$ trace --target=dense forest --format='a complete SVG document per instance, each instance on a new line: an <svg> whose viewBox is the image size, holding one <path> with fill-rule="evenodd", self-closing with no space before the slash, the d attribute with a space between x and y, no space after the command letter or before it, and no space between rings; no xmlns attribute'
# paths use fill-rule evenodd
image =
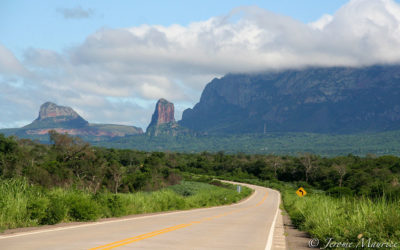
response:
<svg viewBox="0 0 400 250"><path fill-rule="evenodd" d="M211 153L146 152L126 149L110 149L92 146L76 137L50 132L51 145L45 145L31 140L0 136L0 175L2 179L24 177L31 183L46 187L75 187L96 193L102 190L107 190L111 192L133 192L143 190L156 190L179 182L185 173L199 174L232 178L270 180L297 183L303 186L309 186L326 191L333 195L351 195L377 197L384 195L388 197L400 197L400 158L395 156L383 156L377 157L373 155L362 157L351 155L327 158L307 153L303 153L296 156L261 155L253 155L241 153L233 154L227 154L223 152Z"/></svg>
<svg viewBox="0 0 400 250"><path fill-rule="evenodd" d="M91 143L91 145L100 147L124 149L133 149L152 152L161 151L167 151L191 153L200 153L204 151L215 153L222 150L226 153L231 154L241 153L252 154L268 154L291 155L296 156L297 152L309 152L320 156L331 157L351 154L359 156L364 156L368 154L374 154L378 156L387 155L393 155L400 156L400 130L375 133L345 134L288 133L278 133L268 132L264 134L220 135L180 135L176 136L166 135L150 136L146 134L142 135L126 136L122 138L109 139L101 137L79 136L84 140ZM50 144L49 135L24 135L16 134L20 138L24 138L34 140L38 140L44 144ZM14 129L8 129L0 131L7 136L15 134Z"/></svg>
<svg viewBox="0 0 400 250"><path fill-rule="evenodd" d="M50 137L51 145L46 145L26 139L17 139L0 135L0 177L5 178L25 177L33 184L38 184L44 187L69 187L73 186L96 193L101 190L108 190L114 192L131 192L141 190L155 190L179 182L180 178L172 169L163 163L164 153L150 153L127 150L116 150L93 147L79 138L57 133L52 131Z"/></svg>
<svg viewBox="0 0 400 250"><path fill-rule="evenodd" d="M199 135L195 136L185 135L172 136L164 135L153 136L141 135L127 136L119 139L91 141L92 145L115 148L128 148L146 151L170 151L192 153L199 153L206 151L215 153L222 150L226 153L233 154L242 152L248 154L268 154L291 155L296 156L297 152L308 152L319 155L329 157L352 154L360 156L364 156L368 154L383 155L393 155L400 156L400 130L375 133L345 134L291 133L268 132L264 134L220 135ZM39 139L46 143L48 142L48 137L42 135ZM83 138L87 140L91 138Z"/></svg>

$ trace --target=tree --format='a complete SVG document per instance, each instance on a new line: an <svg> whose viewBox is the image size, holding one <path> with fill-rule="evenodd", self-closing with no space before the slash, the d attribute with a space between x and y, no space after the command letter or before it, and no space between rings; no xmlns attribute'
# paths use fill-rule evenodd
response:
<svg viewBox="0 0 400 250"><path fill-rule="evenodd" d="M282 167L283 163L283 159L281 157L277 156L271 155L267 160L270 164L274 170L274 176L276 180L277 178L277 173L278 169L280 169Z"/></svg>
<svg viewBox="0 0 400 250"><path fill-rule="evenodd" d="M58 133L54 130L50 130L49 133L50 137L50 141L53 145L53 148L58 152L60 157L61 157L63 162L66 162L70 160L77 159L79 154L80 154L88 149L90 145L78 137L74 137L70 136L67 134L62 134Z"/></svg>
<svg viewBox="0 0 400 250"><path fill-rule="evenodd" d="M334 165L333 168L338 172L339 176L339 187L342 187L343 177L346 175L347 169L346 165L342 164L338 165Z"/></svg>
<svg viewBox="0 0 400 250"><path fill-rule="evenodd" d="M18 161L22 158L19 157L20 153L20 149L14 137L5 138L3 134L0 134L0 175L2 175L6 177L9 177L20 176L22 171L21 166Z"/></svg>
<svg viewBox="0 0 400 250"><path fill-rule="evenodd" d="M107 162L104 158L97 155L95 150L91 148L89 148L85 153L85 158L83 158L81 162L85 165L81 165L81 169L85 172L86 178L84 181L84 185L90 190L95 193L97 193L100 188L105 176L106 172Z"/></svg>
<svg viewBox="0 0 400 250"><path fill-rule="evenodd" d="M113 182L113 190L116 194L118 192L118 188L120 187L122 183L122 179L126 172L126 168L122 166L118 163L116 162L112 162L109 168L109 170L111 173L112 178Z"/></svg>
<svg viewBox="0 0 400 250"><path fill-rule="evenodd" d="M316 158L315 156L309 153L305 153L301 155L300 156L299 158L305 170L305 174L306 180L305 180L308 184L309 178L310 176L313 171L316 167L316 165L314 165L314 162Z"/></svg>

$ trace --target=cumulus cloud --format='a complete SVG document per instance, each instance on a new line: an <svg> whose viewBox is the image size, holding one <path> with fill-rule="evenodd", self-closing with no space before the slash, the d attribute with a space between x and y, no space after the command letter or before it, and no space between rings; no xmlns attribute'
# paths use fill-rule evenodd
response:
<svg viewBox="0 0 400 250"><path fill-rule="evenodd" d="M314 22L310 23L310 26L315 29L322 30L330 23L332 22L333 18L333 16L328 14L324 14L321 18Z"/></svg>
<svg viewBox="0 0 400 250"><path fill-rule="evenodd" d="M400 6L392 0L352 0L333 15L325 15L315 22L308 24L301 23L289 17L281 16L256 7L241 7L234 10L226 16L212 18L207 21L192 23L187 26L174 25L170 26L143 26L126 29L103 29L88 37L85 42L72 53L72 59L75 63L84 65L101 63L113 66L115 70L168 74L211 74L220 75L230 72L241 72L256 71L268 69L314 65L363 65L390 62L398 62L400 57L400 28ZM242 15L238 21L233 21L235 15Z"/></svg>
<svg viewBox="0 0 400 250"><path fill-rule="evenodd" d="M23 98L36 104L35 113L40 103L50 99L58 103L75 107L90 121L111 122L139 125L145 128L150 119L156 99L163 97L176 103L178 114L198 101L202 89L212 78L235 72L251 72L309 66L361 66L375 64L400 62L400 5L392 0L352 0L341 8L336 13L323 15L320 19L308 24L255 7L239 7L224 16L214 17L204 21L192 23L186 26L178 25L165 26L155 25L144 25L135 27L115 29L102 29L88 36L83 43L62 53L32 48L27 50L22 64L16 60L8 50L0 46L0 60L0 71L19 73L26 67L36 75L30 78L25 77L24 83L32 88L31 95ZM21 87L7 84L14 92L23 91Z"/></svg>
<svg viewBox="0 0 400 250"><path fill-rule="evenodd" d="M58 13L62 14L65 19L81 19L90 18L94 13L95 12L91 9L84 9L80 6L75 6L77 7L69 8L58 8L57 11Z"/></svg>

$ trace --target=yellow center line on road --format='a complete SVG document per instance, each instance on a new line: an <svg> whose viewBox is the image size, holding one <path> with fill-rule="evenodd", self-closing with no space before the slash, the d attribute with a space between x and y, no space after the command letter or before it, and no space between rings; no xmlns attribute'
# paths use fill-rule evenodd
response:
<svg viewBox="0 0 400 250"><path fill-rule="evenodd" d="M89 249L91 250L106 249L110 249L106 247L110 247L113 245L124 242L136 239L143 239L141 238L146 237L159 233L168 232L169 230L173 230L178 229L182 226L187 224L181 224L172 227L166 228L148 233L136 236L118 241L114 242L104 245L97 247Z"/></svg>
<svg viewBox="0 0 400 250"><path fill-rule="evenodd" d="M187 224L182 224L175 227L171 228L167 230L163 230L158 232L154 232L143 235L140 237L126 241L123 242L119 244L112 244L114 245L101 249L112 249L121 246L133 243L138 241L156 236L162 234L176 230L190 226L196 223L189 223Z"/></svg>
<svg viewBox="0 0 400 250"><path fill-rule="evenodd" d="M125 245L149 238L162 234L188 227L194 224L198 224L207 221L222 217L254 207L260 206L260 205L264 203L268 195L268 191L261 201L254 206L243 208L228 212L220 214L215 216L209 217L204 218L199 221L193 221L186 224L181 224L174 226L155 231L140 235L128 238L118 241L113 242L108 244L93 248L89 249L90 250L104 250L111 249Z"/></svg>
<svg viewBox="0 0 400 250"><path fill-rule="evenodd" d="M268 195L268 191L265 196L263 198L256 206L259 206L264 203Z"/></svg>

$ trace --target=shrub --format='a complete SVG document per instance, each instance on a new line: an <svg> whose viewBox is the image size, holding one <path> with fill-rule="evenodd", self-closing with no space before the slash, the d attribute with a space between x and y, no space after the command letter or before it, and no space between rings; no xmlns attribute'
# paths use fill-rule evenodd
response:
<svg viewBox="0 0 400 250"><path fill-rule="evenodd" d="M101 216L100 209L99 205L88 195L78 192L77 193L77 194L72 195L69 200L69 209L68 213L71 218L78 221L90 221L98 219Z"/></svg>
<svg viewBox="0 0 400 250"><path fill-rule="evenodd" d="M42 220L46 217L46 212L49 205L49 199L44 197L36 197L38 198L34 198L34 200L29 200L28 202L27 209L30 219L34 220L39 224L41 224Z"/></svg>
<svg viewBox="0 0 400 250"><path fill-rule="evenodd" d="M58 223L62 221L67 218L68 209L62 197L55 196L51 196L50 199L50 203L46 211L46 216L42 219L41 224L50 224L50 225Z"/></svg>
<svg viewBox="0 0 400 250"><path fill-rule="evenodd" d="M224 186L222 182L218 180L213 180L209 182L209 184L221 187L222 186Z"/></svg>
<svg viewBox="0 0 400 250"><path fill-rule="evenodd" d="M327 192L330 195L334 197L349 197L353 195L353 191L350 188L346 187L335 187L328 189Z"/></svg>
<svg viewBox="0 0 400 250"><path fill-rule="evenodd" d="M119 217L128 214L128 210L127 209L128 207L127 200L123 198L125 196L121 195L108 193L103 193L105 194L99 194L95 196L96 201L99 203L103 211L102 212L105 217Z"/></svg>

